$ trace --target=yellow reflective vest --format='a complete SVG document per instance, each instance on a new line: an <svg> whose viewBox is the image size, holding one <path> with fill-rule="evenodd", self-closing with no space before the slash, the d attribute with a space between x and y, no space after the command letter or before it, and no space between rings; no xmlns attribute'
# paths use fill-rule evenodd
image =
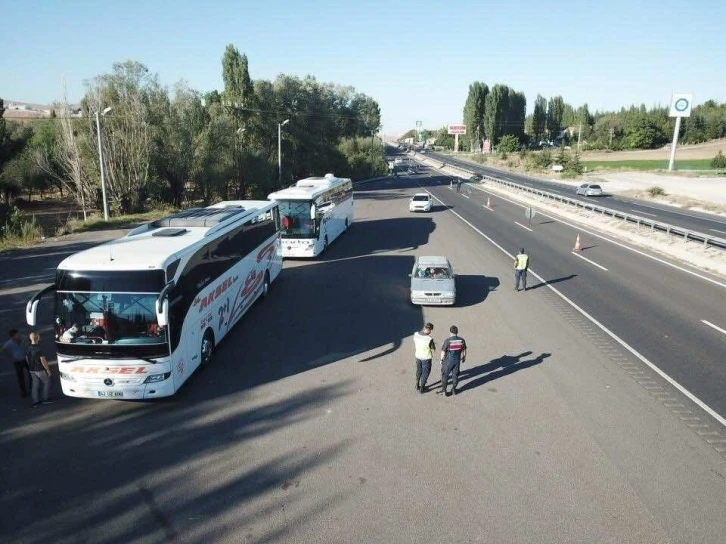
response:
<svg viewBox="0 0 726 544"><path fill-rule="evenodd" d="M515 257L515 261L514 265L516 270L525 270L528 268L529 256L526 254L519 254Z"/></svg>
<svg viewBox="0 0 726 544"><path fill-rule="evenodd" d="M419 332L414 333L415 357L416 359L425 360L433 359L434 351L434 342L430 335L423 334Z"/></svg>

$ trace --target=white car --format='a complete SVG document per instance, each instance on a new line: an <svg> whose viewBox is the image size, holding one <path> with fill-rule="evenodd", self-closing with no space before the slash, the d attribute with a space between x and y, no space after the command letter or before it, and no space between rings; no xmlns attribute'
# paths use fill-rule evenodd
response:
<svg viewBox="0 0 726 544"><path fill-rule="evenodd" d="M416 193L411 199L409 203L409 211L414 212L418 211L429 212L432 210L433 204L433 200L430 194L426 193Z"/></svg>
<svg viewBox="0 0 726 544"><path fill-rule="evenodd" d="M603 192L601 186L596 184L590 184L586 183L579 186L576 191L576 195L593 196L602 196Z"/></svg>

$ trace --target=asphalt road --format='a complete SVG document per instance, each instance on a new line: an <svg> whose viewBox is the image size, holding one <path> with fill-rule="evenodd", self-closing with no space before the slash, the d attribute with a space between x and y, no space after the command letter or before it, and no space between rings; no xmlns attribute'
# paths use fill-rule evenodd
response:
<svg viewBox="0 0 726 544"><path fill-rule="evenodd" d="M712 214L686 210L677 210L672 207L655 203L645 203L639 200L613 195L606 194L601 197L587 197L576 195L575 190L572 186L554 181L543 180L520 174L478 165L472 162L447 155L427 152L431 157L480 173L541 190L592 203L594 201L603 206L623 212L662 222L698 232L721 238L726 238L726 220Z"/></svg>
<svg viewBox="0 0 726 544"><path fill-rule="evenodd" d="M691 401L543 286L521 294L512 292L510 259L451 212L473 213L475 196L465 199L423 175L374 183L356 191L356 224L317 261L287 262L267 301L257 304L219 348L213 365L196 374L175 397L161 402L102 401L61 398L53 405L35 409L18 397L9 363L0 371L0 478L0 540L13 543L304 542L598 542L639 543L721 542L726 531L726 438ZM411 336L425 320L434 322L437 343L443 342L449 324L456 323L470 346L459 395L450 398L414 392ZM74 244L0 256L2 325L18 321L26 298L64 256L90 241ZM461 301L453 308L419 308L407 303L408 273L417 254L447 254L457 269ZM422 183L444 201L430 214L408 214L407 201ZM590 272L578 269L574 258L565 275L581 274L556 284L557 289ZM548 258L532 251L536 271ZM437 362L430 383L436 383Z"/></svg>

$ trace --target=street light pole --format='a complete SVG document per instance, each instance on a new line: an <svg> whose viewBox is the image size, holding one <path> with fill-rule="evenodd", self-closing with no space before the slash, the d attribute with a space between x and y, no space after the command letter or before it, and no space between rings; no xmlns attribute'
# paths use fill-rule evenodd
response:
<svg viewBox="0 0 726 544"><path fill-rule="evenodd" d="M97 132L99 152L99 158L101 182L103 204L104 222L109 220L107 200L105 183L104 166L102 143L100 124L100 115L104 115L111 111L112 107L107 107L102 112L96 111L95 113L97 128Z"/></svg>
<svg viewBox="0 0 726 544"><path fill-rule="evenodd" d="M281 149L281 127L288 123L290 119L287 119L281 123L278 123L278 183L281 188L282 186L282 172Z"/></svg>

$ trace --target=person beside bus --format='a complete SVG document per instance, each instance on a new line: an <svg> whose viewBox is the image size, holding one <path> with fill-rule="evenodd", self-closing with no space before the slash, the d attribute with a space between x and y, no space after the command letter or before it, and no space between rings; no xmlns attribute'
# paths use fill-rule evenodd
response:
<svg viewBox="0 0 726 544"><path fill-rule="evenodd" d="M9 332L9 340L0 347L0 351L8 353L12 359L14 365L21 396L23 398L28 396L28 391L31 386L31 377L25 356L26 348L17 329L11 329Z"/></svg>
<svg viewBox="0 0 726 544"><path fill-rule="evenodd" d="M31 390L33 401L33 407L37 407L41 404L49 404L53 402L50 398L51 379L52 375L50 367L44 354L39 345L40 339L40 334L36 332L30 332L30 338L31 344L28 348L26 356L32 380L32 385Z"/></svg>

